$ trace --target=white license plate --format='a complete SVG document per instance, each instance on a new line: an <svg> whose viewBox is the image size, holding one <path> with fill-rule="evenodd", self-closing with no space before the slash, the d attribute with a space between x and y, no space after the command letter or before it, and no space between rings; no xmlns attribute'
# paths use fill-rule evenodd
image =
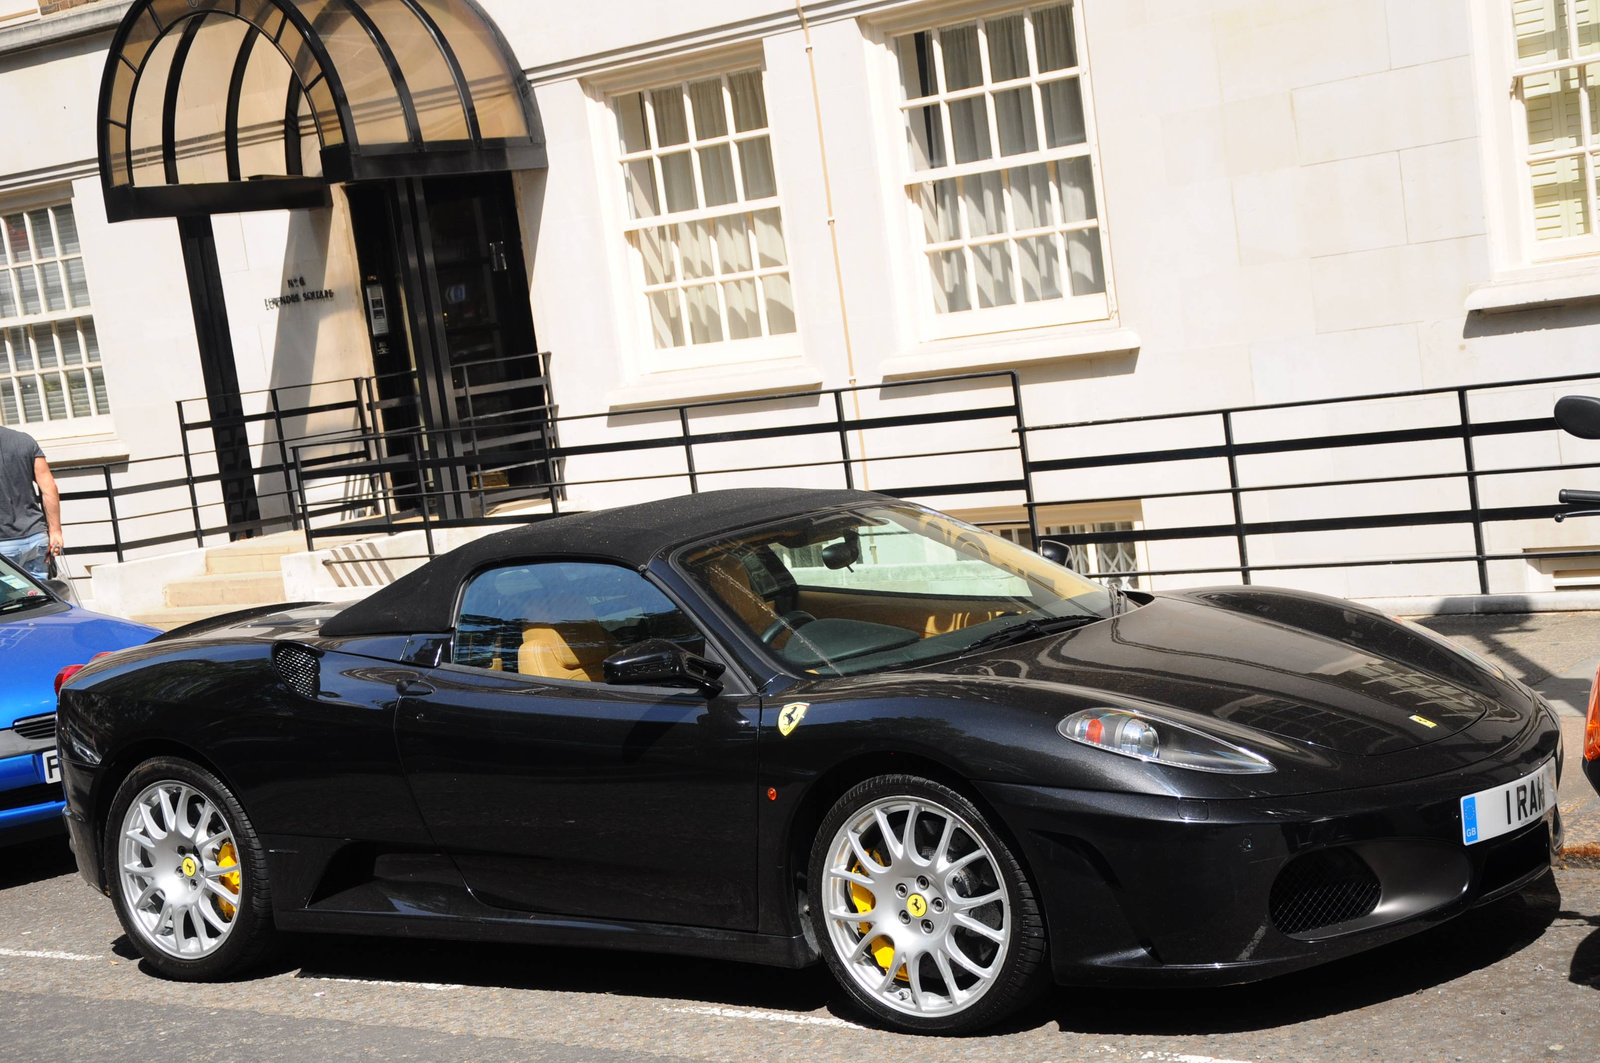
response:
<svg viewBox="0 0 1600 1063"><path fill-rule="evenodd" d="M1520 779L1461 798L1463 843L1469 845L1496 837L1515 830L1544 816L1556 801L1557 784L1555 762L1551 760L1532 773Z"/></svg>
<svg viewBox="0 0 1600 1063"><path fill-rule="evenodd" d="M61 772L58 751L54 749L49 749L40 754L42 772L45 783L59 783L61 779Z"/></svg>

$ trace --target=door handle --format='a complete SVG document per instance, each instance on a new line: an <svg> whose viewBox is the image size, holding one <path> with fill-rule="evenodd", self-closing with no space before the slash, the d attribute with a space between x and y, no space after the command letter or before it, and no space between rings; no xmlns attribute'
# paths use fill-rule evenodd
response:
<svg viewBox="0 0 1600 1063"><path fill-rule="evenodd" d="M419 697L435 693L435 687L423 681L414 679L402 679L396 683L396 692L405 697Z"/></svg>

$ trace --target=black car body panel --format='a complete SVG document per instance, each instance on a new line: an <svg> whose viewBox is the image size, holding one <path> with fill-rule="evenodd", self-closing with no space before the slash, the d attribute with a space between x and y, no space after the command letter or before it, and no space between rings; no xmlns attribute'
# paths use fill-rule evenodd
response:
<svg viewBox="0 0 1600 1063"><path fill-rule="evenodd" d="M519 531L429 574L428 594L451 593L492 558L591 557L635 568L701 625L709 656L728 666L722 693L546 680L451 664L436 602L415 610L429 628L405 630L400 607L369 599L366 622L328 606L252 615L90 665L61 694L62 755L74 847L85 879L107 891L99 844L106 807L122 774L151 753L174 752L204 762L234 791L268 845L276 918L283 928L466 937L669 951L798 966L819 955L800 906L811 833L843 786L871 775L909 770L963 789L993 812L1041 889L1056 978L1082 984L1174 976L1208 982L1242 981L1293 970L1410 934L1544 874L1561 833L1555 809L1517 831L1464 847L1459 798L1527 775L1558 755L1559 732L1549 711L1527 688L1427 635L1358 605L1303 592L1233 587L1141 596L1121 613L1068 631L902 670L835 678L793 673L705 596L673 560L689 526L706 536L726 530L727 514L708 501L698 522L682 515L654 540L632 525L613 556L587 519L582 547ZM1276 771L1228 776L1140 761L1067 741L1056 727L1073 711L1110 706L1184 724L1262 751ZM1297 931L1284 920L1286 869L1346 875L1354 855L1382 899L1356 918ZM785 491L732 507L748 521L771 516L776 498L793 511L889 501L861 493ZM273 647L287 644L316 657L320 686L308 697L274 664ZM779 712L806 702L803 722L782 734Z"/></svg>

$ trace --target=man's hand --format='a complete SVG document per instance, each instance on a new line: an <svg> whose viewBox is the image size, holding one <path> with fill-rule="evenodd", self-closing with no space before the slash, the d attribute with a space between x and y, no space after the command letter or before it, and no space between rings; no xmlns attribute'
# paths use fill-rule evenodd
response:
<svg viewBox="0 0 1600 1063"><path fill-rule="evenodd" d="M50 534L49 539L49 555L56 558L62 554L64 546L63 538L60 532L55 532Z"/></svg>

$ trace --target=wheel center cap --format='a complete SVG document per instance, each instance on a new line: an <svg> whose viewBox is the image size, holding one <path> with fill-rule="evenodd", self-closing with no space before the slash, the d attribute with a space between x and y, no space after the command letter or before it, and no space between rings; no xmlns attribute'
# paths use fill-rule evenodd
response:
<svg viewBox="0 0 1600 1063"><path fill-rule="evenodd" d="M926 914L928 907L926 899L919 893L911 893L906 900L906 911L914 918L921 918Z"/></svg>
<svg viewBox="0 0 1600 1063"><path fill-rule="evenodd" d="M193 855L188 855L183 858L181 866L182 873L185 877L192 878L198 874L199 870L199 864Z"/></svg>

